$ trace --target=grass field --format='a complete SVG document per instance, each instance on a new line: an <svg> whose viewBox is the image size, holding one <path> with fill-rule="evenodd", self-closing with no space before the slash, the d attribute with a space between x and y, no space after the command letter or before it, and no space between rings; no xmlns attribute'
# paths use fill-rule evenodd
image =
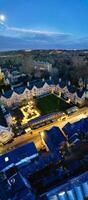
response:
<svg viewBox="0 0 88 200"><path fill-rule="evenodd" d="M59 98L52 94L51 95L45 96L41 98L36 99L37 108L40 110L41 114L46 114L58 111L64 111L69 108L71 107L71 105L67 103L63 100Z"/></svg>

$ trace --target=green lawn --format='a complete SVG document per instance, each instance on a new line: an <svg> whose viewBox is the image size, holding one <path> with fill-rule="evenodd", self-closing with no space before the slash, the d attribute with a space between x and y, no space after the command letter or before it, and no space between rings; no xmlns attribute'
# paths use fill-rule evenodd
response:
<svg viewBox="0 0 88 200"><path fill-rule="evenodd" d="M52 94L50 95L36 99L37 108L40 110L41 114L46 114L51 113L57 111L64 111L69 108L71 107L71 105L66 103L66 102Z"/></svg>

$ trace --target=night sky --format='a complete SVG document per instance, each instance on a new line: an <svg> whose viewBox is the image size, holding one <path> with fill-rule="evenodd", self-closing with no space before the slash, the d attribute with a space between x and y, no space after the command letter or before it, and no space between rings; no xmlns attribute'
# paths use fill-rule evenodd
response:
<svg viewBox="0 0 88 200"><path fill-rule="evenodd" d="M35 49L53 49L51 48L60 49L71 49L88 48L88 0L0 0L0 50L23 49L27 48L28 49L32 48Z"/></svg>

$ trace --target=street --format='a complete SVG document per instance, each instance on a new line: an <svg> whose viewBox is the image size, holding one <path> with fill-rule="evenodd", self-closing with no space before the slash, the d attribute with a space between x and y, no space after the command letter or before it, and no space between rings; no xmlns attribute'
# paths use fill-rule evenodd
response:
<svg viewBox="0 0 88 200"><path fill-rule="evenodd" d="M80 119L85 118L88 116L88 107L85 107L78 110L78 111L67 117L67 119L62 121L56 121L50 124L44 126L32 131L32 134L28 133L25 134L17 137L15 138L14 139L12 142L7 144L3 146L0 146L0 154L2 154L6 152L11 151L13 149L32 141L34 142L38 150L40 150L43 146L40 133L45 130L49 130L50 129L54 126L56 126L60 128L61 130L65 124L69 122L72 123L73 123L80 120Z"/></svg>

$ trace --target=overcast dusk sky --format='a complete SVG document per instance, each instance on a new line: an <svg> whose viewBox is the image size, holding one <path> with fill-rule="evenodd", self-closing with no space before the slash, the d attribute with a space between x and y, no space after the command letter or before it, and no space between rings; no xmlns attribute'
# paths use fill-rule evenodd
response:
<svg viewBox="0 0 88 200"><path fill-rule="evenodd" d="M88 0L0 0L0 16L4 16L4 20L2 17L0 20L0 50L23 49L31 49L29 48L38 49L53 49L51 48L60 49L71 49L88 48Z"/></svg>

